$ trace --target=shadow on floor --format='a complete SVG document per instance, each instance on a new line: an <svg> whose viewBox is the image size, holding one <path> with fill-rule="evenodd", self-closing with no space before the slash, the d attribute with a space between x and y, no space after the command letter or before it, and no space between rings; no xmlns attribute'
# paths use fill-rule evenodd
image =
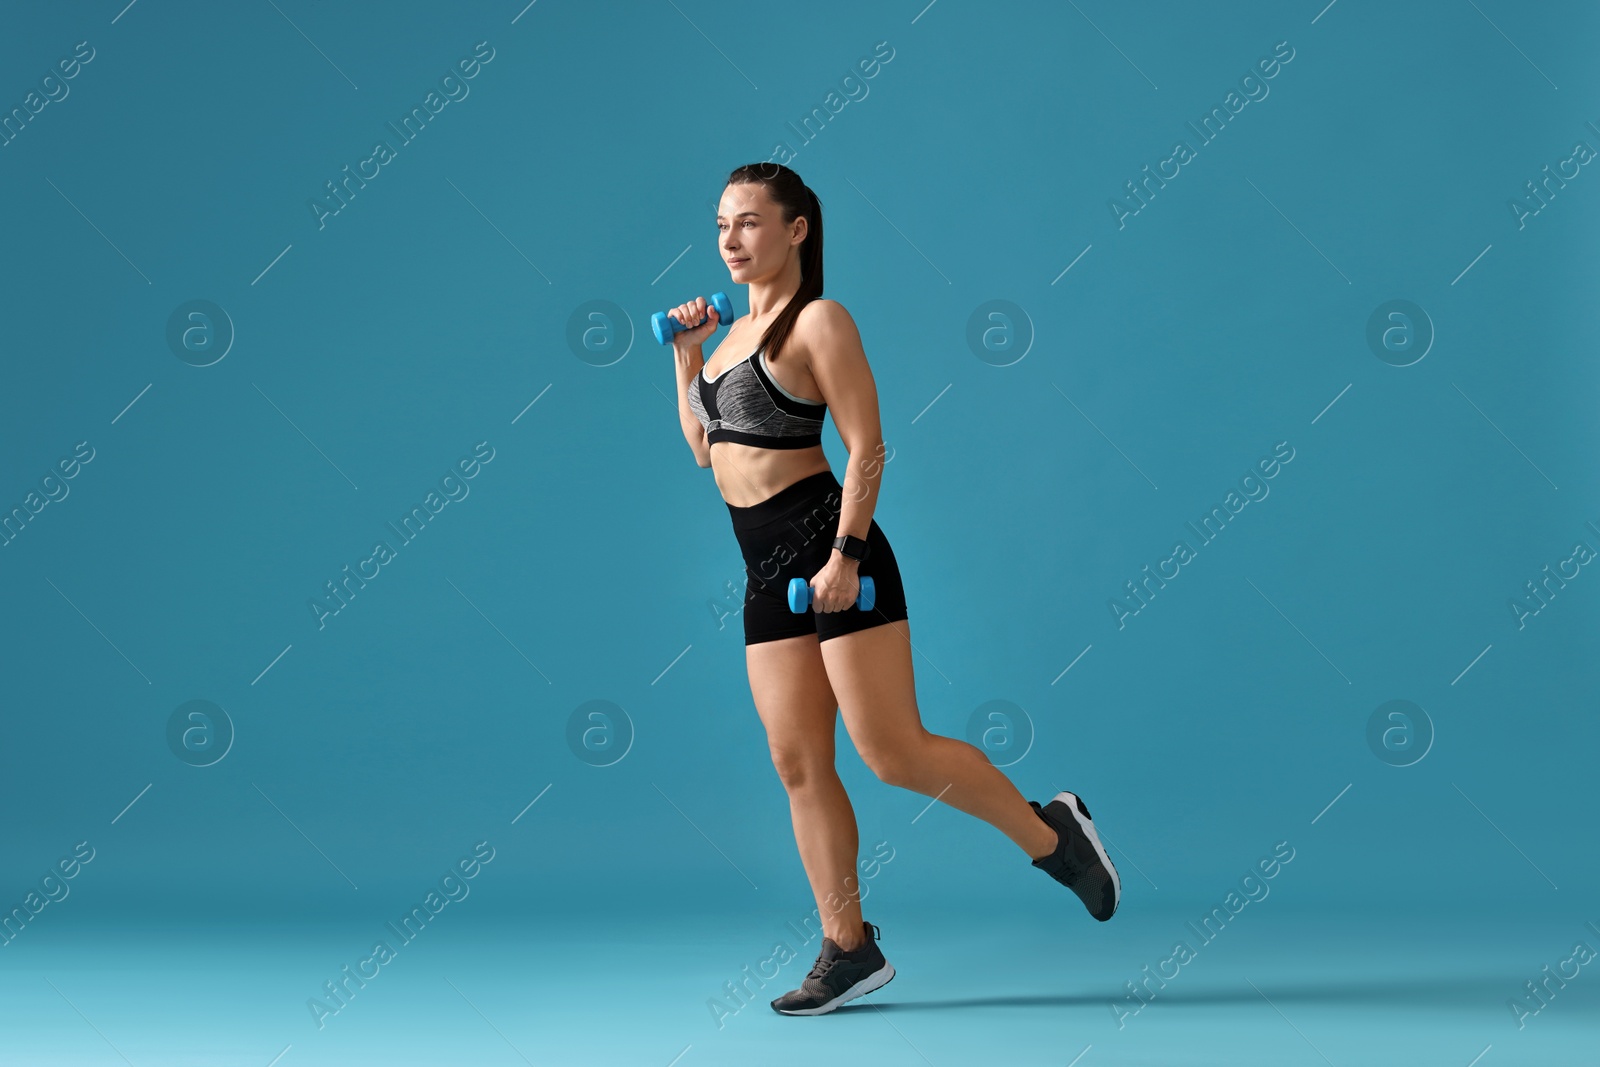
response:
<svg viewBox="0 0 1600 1067"><path fill-rule="evenodd" d="M1252 979L1259 991L1246 982L1225 986L1181 988L1182 973L1163 988L1157 988L1150 1003L1177 1007L1256 1003L1267 1006L1262 994L1273 1004L1295 1003L1383 1006L1407 1009L1421 1008L1481 1010L1485 1005L1496 1006L1518 992L1516 984L1503 976L1465 977L1418 976L1410 979L1356 980L1348 982L1320 981L1298 983L1272 982ZM1110 988L1098 993L1020 994L969 998L915 1001L878 999L876 993L841 1007L837 1011L903 1011L1006 1007L1025 1008L1095 1006L1123 1003L1129 992L1124 988Z"/></svg>

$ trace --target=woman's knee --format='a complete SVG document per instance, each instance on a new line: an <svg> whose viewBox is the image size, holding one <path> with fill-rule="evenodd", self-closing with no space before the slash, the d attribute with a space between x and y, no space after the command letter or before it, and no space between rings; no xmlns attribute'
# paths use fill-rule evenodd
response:
<svg viewBox="0 0 1600 1067"><path fill-rule="evenodd" d="M885 784L913 790L917 788L926 762L923 756L923 746L930 735L924 731L917 735L857 748L863 761L874 774Z"/></svg>
<svg viewBox="0 0 1600 1067"><path fill-rule="evenodd" d="M825 751L812 744L771 743L769 747L773 765L785 789L792 791L837 778L832 747Z"/></svg>

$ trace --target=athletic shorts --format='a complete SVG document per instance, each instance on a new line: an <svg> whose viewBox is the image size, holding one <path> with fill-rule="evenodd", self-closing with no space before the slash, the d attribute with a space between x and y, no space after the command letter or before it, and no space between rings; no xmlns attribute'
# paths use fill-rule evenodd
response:
<svg viewBox="0 0 1600 1067"><path fill-rule="evenodd" d="M745 561L747 585L742 613L746 645L814 633L822 640L908 618L901 577L889 541L875 519L871 522L866 540L871 547L867 559L858 565L858 577L874 579L875 606L865 611L853 605L841 611L817 613L809 607L802 613L791 612L786 593L793 577L810 580L829 562L839 527L843 489L830 470L805 477L751 507L728 505L736 538Z"/></svg>

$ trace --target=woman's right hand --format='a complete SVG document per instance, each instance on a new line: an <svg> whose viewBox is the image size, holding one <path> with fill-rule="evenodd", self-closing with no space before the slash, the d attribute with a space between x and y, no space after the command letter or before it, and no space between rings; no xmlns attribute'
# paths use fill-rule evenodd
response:
<svg viewBox="0 0 1600 1067"><path fill-rule="evenodd" d="M701 324L673 335L673 345L676 350L685 351L700 348L705 338L715 331L719 323L719 317L714 307L710 307L702 296L667 311L668 316L683 325Z"/></svg>

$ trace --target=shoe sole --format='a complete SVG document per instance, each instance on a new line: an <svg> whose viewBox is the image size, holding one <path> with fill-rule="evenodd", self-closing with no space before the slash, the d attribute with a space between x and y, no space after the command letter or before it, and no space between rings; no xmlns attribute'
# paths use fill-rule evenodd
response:
<svg viewBox="0 0 1600 1067"><path fill-rule="evenodd" d="M1077 795L1069 791L1062 791L1052 798L1052 802L1059 801L1064 805L1083 833L1093 846L1101 862L1110 876L1113 887L1113 905L1111 914L1107 919L1114 915L1120 904L1121 893L1119 876L1115 867L1105 849L1091 819L1087 817L1079 806L1081 802Z"/></svg>
<svg viewBox="0 0 1600 1067"><path fill-rule="evenodd" d="M774 1009L780 1013L788 1015L817 1015L829 1012L847 1002L884 986L896 975L892 965L886 961L884 967L858 982L839 996L817 1007L797 1009Z"/></svg>

